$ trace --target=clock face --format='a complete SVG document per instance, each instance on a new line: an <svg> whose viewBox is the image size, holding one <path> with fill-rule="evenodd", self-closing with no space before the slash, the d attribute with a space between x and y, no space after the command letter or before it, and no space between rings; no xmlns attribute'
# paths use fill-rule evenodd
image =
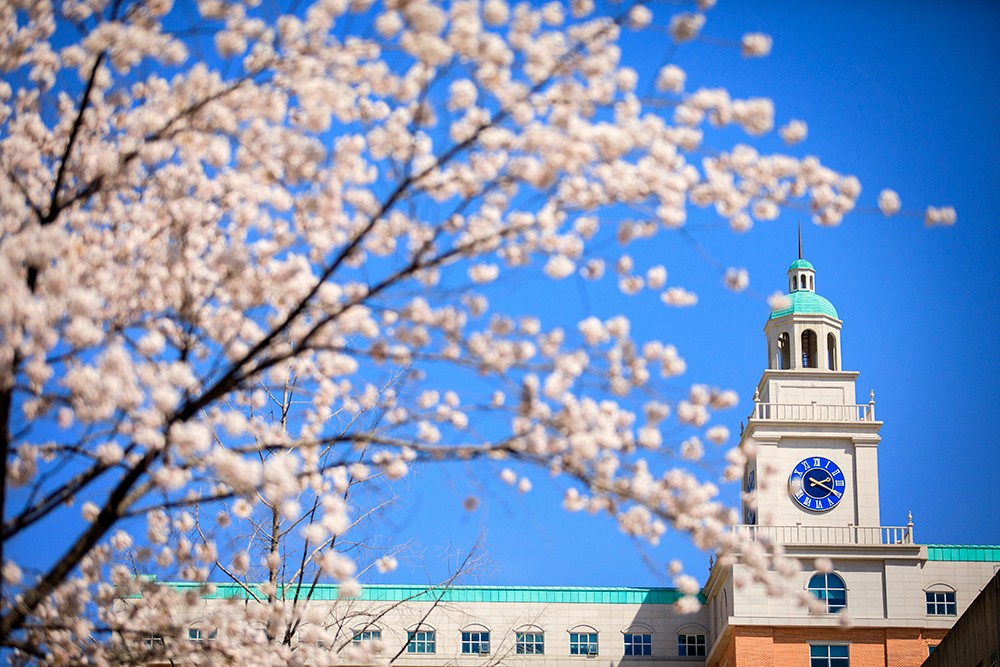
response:
<svg viewBox="0 0 1000 667"><path fill-rule="evenodd" d="M789 478L789 491L798 504L809 511L818 512L830 510L839 503L846 489L845 478L841 469L830 460L822 457L813 457L805 459L796 465Z"/></svg>

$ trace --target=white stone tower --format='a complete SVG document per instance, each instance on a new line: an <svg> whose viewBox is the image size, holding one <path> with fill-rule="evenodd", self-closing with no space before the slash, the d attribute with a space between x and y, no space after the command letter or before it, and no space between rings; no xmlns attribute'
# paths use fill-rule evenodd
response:
<svg viewBox="0 0 1000 667"><path fill-rule="evenodd" d="M842 322L830 301L816 293L816 273L812 264L803 258L799 257L788 269L789 292L782 307L773 311L764 328L769 361L755 392L753 412L742 434L742 442L752 453L743 484L753 500L744 504L744 523L777 528L773 536L779 541L813 541L804 531L839 528L845 541L855 542L858 529L880 526L877 450L881 422L875 420L873 398L867 403L857 404L855 383L858 372L842 370L841 336ZM816 541L831 541L829 533ZM881 536L872 535L871 540L881 542Z"/></svg>

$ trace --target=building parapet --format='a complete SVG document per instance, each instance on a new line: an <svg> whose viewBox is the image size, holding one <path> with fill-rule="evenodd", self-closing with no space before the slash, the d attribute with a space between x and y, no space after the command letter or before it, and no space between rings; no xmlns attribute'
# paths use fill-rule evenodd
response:
<svg viewBox="0 0 1000 667"><path fill-rule="evenodd" d="M989 562L1000 562L1000 545L960 545L928 544L927 549L927 559L931 561Z"/></svg>
<svg viewBox="0 0 1000 667"><path fill-rule="evenodd" d="M732 527L737 534L752 541L765 541L780 544L887 546L902 545L909 546L914 544L912 524L905 526L812 526L806 525L784 526L741 525Z"/></svg>
<svg viewBox="0 0 1000 667"><path fill-rule="evenodd" d="M684 596L677 588L632 587L504 586L373 584L364 585L359 596L342 598L337 584L298 585L279 585L280 597L287 599L299 596L313 600L336 600L340 599L370 601L452 603L492 603L595 604L671 605ZM179 590L198 590L202 599L251 599L261 586L257 584L244 585L228 583L163 582L166 586Z"/></svg>
<svg viewBox="0 0 1000 667"><path fill-rule="evenodd" d="M755 401L749 420L830 422L876 422L874 401L866 404L840 404L830 405L813 403L807 404L796 404L774 403Z"/></svg>

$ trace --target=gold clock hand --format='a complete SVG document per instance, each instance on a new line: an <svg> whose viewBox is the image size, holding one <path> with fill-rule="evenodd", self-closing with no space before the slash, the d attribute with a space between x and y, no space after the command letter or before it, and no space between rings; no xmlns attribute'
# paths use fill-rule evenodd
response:
<svg viewBox="0 0 1000 667"><path fill-rule="evenodd" d="M820 481L814 479L810 479L810 486L819 486L824 489L832 493L834 490L830 487L825 484L833 479L829 477L824 480Z"/></svg>

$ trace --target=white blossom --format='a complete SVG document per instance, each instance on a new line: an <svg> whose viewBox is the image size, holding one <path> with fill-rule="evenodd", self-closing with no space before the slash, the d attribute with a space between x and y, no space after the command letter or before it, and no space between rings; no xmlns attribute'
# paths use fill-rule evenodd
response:
<svg viewBox="0 0 1000 667"><path fill-rule="evenodd" d="M772 37L763 33L755 32L743 35L741 42L741 52L744 57L765 57L770 54L772 46Z"/></svg>
<svg viewBox="0 0 1000 667"><path fill-rule="evenodd" d="M680 43L689 41L697 37L705 22L705 18L704 14L698 13L682 13L674 16L671 20L669 26L669 33L675 42Z"/></svg>
<svg viewBox="0 0 1000 667"><path fill-rule="evenodd" d="M670 64L661 68L658 74L657 81L657 89L661 91L668 91L678 93L683 91L686 79L686 73L682 69L675 65Z"/></svg>
<svg viewBox="0 0 1000 667"><path fill-rule="evenodd" d="M545 272L549 277L557 280L565 278L572 274L576 268L574 262L565 256L560 255L556 255L549 258L545 266Z"/></svg>
<svg viewBox="0 0 1000 667"><path fill-rule="evenodd" d="M901 201L898 193L890 189L883 189L879 194L878 201L878 205L881 212L887 217L894 215L900 211L901 205Z"/></svg>
<svg viewBox="0 0 1000 667"><path fill-rule="evenodd" d="M377 570L381 573L388 573L396 570L398 566L398 562L396 558L392 556L386 556L378 559L377 558L376 565Z"/></svg>
<svg viewBox="0 0 1000 667"><path fill-rule="evenodd" d="M948 207L927 207L924 218L926 226L953 226L958 218L954 207L946 206Z"/></svg>
<svg viewBox="0 0 1000 667"><path fill-rule="evenodd" d="M672 287L661 294L661 300L666 304L672 306L683 307L692 306L696 304L698 300L697 295L680 287Z"/></svg>
<svg viewBox="0 0 1000 667"><path fill-rule="evenodd" d="M727 269L724 275L724 282L729 289L735 292L740 292L746 289L749 285L749 275L747 270L743 268L738 269L732 267Z"/></svg>
<svg viewBox="0 0 1000 667"><path fill-rule="evenodd" d="M793 119L786 124L779 128L778 133L785 143L792 145L800 142L804 140L808 133L808 126L804 121Z"/></svg>

